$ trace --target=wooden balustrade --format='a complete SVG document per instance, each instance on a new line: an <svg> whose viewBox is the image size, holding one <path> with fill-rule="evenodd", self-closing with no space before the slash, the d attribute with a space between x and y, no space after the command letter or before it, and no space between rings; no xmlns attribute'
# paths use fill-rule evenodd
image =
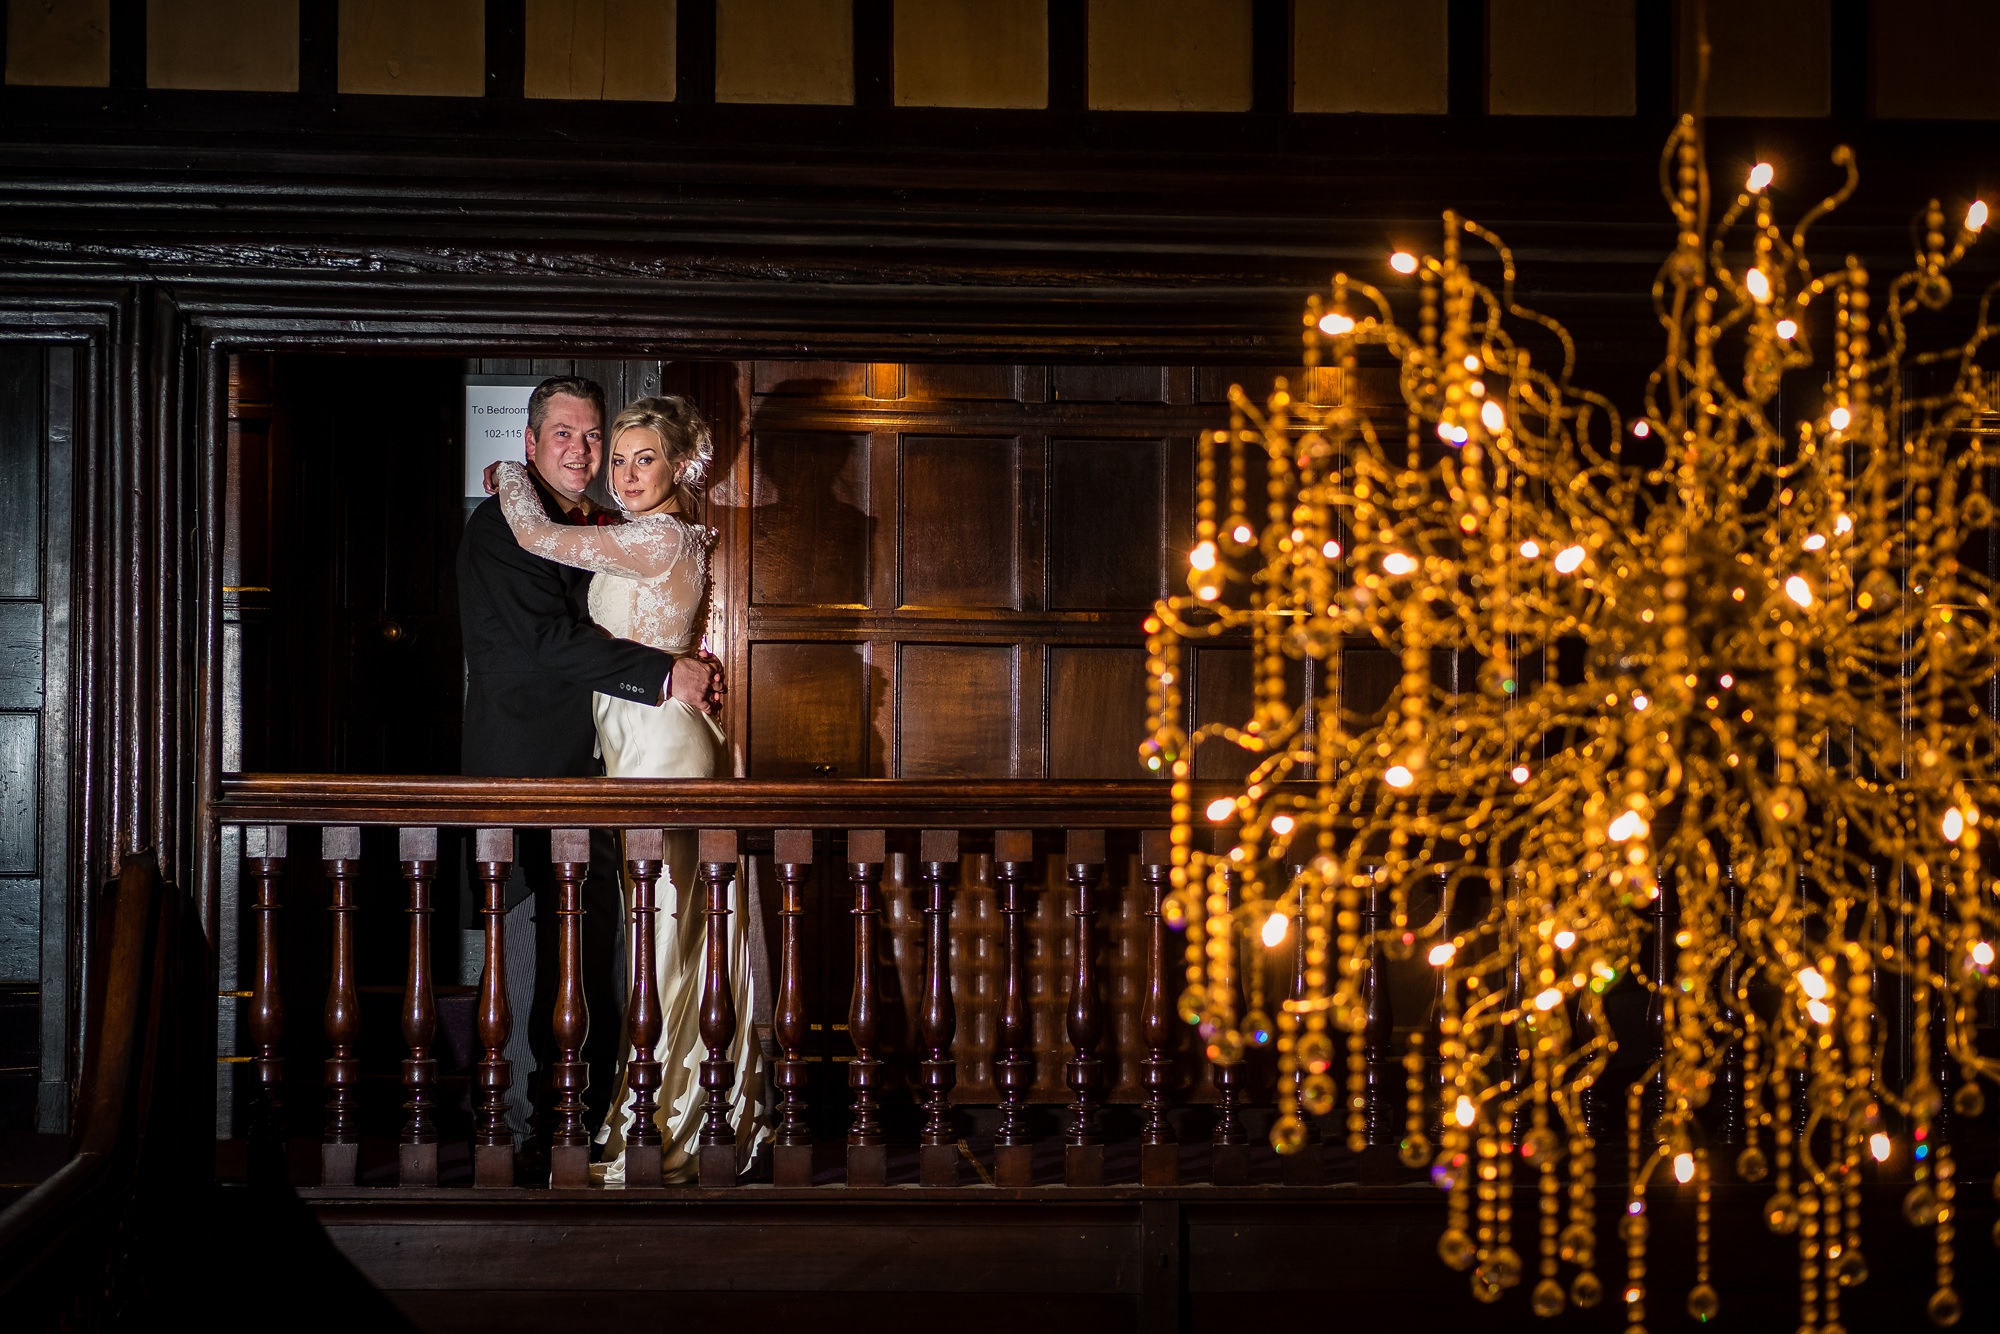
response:
<svg viewBox="0 0 2000 1334"><path fill-rule="evenodd" d="M1066 829L1054 847L1037 829L851 829L825 881L816 880L816 832L780 828L752 848L771 859L777 901L772 1029L770 1182L789 1189L813 1186L817 1141L844 1146L844 1185L863 1189L912 1178L927 1188L966 1188L968 1149L991 1131L991 1155L977 1175L1006 1190L1037 1184L1037 1138L1050 1153L1060 1139L1063 1185L1085 1188L1134 1180L1132 1159L1107 1153L1108 1100L1136 1102L1137 1184L1155 1189L1180 1185L1183 1117L1210 1131L1210 1182L1247 1185L1265 1149L1252 1138L1267 1112L1247 1105L1264 1075L1245 1062L1207 1062L1175 1008L1183 983L1180 938L1165 914L1173 851L1165 830ZM433 968L440 829L402 825L395 833L403 967L400 1129L362 1126L361 994L357 964L363 828L331 823L318 831L328 924L322 1184L355 1186L364 1134L396 1140L395 1181L407 1187L439 1185L443 1142L468 1134L475 1187L515 1186L519 1164L507 1113L514 1073L507 1052L518 1016L509 1011L503 919L517 844L511 828L474 827L470 868L483 924L471 1069L441 1073L439 990ZM735 1186L743 1107L733 1100L740 1026L735 976L748 904L733 900L744 846L737 829L701 829L696 838L700 880L681 910L703 914L697 1181L710 1188ZM555 949L547 1108L535 1128L549 1149L547 1186L579 1191L591 1185L584 1039L595 1016L586 1009L582 940L591 833L550 825ZM625 1137L625 1185L656 1186L662 1181L662 981L654 969L667 841L661 827L624 829L629 975L624 1016L632 1123ZM248 1022L258 1133L272 1133L285 1099L281 927L289 840L287 824L246 824L242 849L255 939ZM1367 1135L1373 1145L1400 1135L1402 1062L1388 1007L1387 961L1375 957L1366 984ZM1295 1079L1274 1096L1309 1128L1303 1151L1280 1160L1275 1179L1299 1188L1324 1181L1322 1138ZM1292 902L1288 944L1267 962L1276 997L1296 996L1305 983L1307 904ZM989 837L997 931L976 951L974 905L971 859ZM920 935L899 945L907 972L891 966L888 907L906 893L923 920ZM845 1026L825 1012L847 979L814 975L852 947ZM1385 901L1370 891L1363 926L1380 927ZM452 1099L470 1076L469 1125ZM961 1007L976 1005L979 1023L960 1031Z"/></svg>

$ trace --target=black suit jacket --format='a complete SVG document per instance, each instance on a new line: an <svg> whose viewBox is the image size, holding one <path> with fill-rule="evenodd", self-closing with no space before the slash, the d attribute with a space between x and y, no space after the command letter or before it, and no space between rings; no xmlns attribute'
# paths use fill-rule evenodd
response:
<svg viewBox="0 0 2000 1334"><path fill-rule="evenodd" d="M591 573L547 561L520 548L494 496L473 511L459 548L458 569L463 643L469 669L461 756L464 775L534 777L587 776L600 771L593 758L595 732L590 698L593 691L650 703L659 701L674 660L666 652L611 636L589 620L585 602Z"/></svg>

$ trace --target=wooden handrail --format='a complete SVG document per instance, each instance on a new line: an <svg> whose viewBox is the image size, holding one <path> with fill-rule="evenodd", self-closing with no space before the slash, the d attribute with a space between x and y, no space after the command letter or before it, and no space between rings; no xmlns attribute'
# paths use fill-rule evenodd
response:
<svg viewBox="0 0 2000 1334"><path fill-rule="evenodd" d="M146 1286L132 1266L144 1259L132 1242L143 1210L171 1208L205 1163L206 1103L196 1057L204 1055L200 1006L204 973L184 894L162 882L152 854L128 855L110 899L108 941L95 1015L88 1037L75 1155L60 1170L0 1214L0 1305L22 1328L87 1326Z"/></svg>
<svg viewBox="0 0 2000 1334"><path fill-rule="evenodd" d="M769 829L801 827L910 829L991 825L1133 829L1164 827L1169 817L1170 787L1162 781L928 780L633 780L548 778L372 777L305 774L233 774L223 776L220 798L211 808L223 824L459 825L562 828L574 826Z"/></svg>

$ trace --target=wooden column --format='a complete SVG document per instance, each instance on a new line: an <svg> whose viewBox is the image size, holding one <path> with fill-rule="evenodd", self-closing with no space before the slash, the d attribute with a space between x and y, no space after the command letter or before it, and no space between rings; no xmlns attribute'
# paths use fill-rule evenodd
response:
<svg viewBox="0 0 2000 1334"><path fill-rule="evenodd" d="M959 1154L949 1115L950 1095L957 1079L952 1047L957 1025L950 971L949 917L952 886L959 864L959 836L956 830L924 830L920 838L921 876L926 887L924 973L919 1029L922 1046L921 1072L925 1118L920 1137L920 1183L925 1186L954 1186L960 1183Z"/></svg>
<svg viewBox="0 0 2000 1334"><path fill-rule="evenodd" d="M1171 880L1171 839L1167 830L1149 830L1141 832L1140 871L1147 893L1148 938L1144 995L1141 1013L1141 1033L1148 1052L1142 1066L1142 1082L1145 1092L1142 1107L1140 1162L1140 1183L1150 1187L1171 1187L1179 1184L1179 1146L1166 1116L1168 1097L1173 1081L1173 1058L1179 1026L1173 994L1176 969L1168 948L1168 933L1162 910Z"/></svg>
<svg viewBox="0 0 2000 1334"><path fill-rule="evenodd" d="M738 837L735 830L702 830L697 841L707 905L704 969L700 1032L707 1053L700 1070L700 1082L706 1093L703 1124L699 1135L698 1180L704 1187L727 1187L736 1185L738 1165L730 1103L736 1071L730 1053L738 1022L731 980L729 941L729 889L737 871Z"/></svg>
<svg viewBox="0 0 2000 1334"><path fill-rule="evenodd" d="M286 826L251 826L243 829L245 871L256 883L255 959L247 1033L254 1047L253 1066L258 1085L258 1106L252 1132L269 1144L281 1147L284 1141L281 1043L283 1035L283 1008L278 937L279 885L284 875L289 835Z"/></svg>
<svg viewBox="0 0 2000 1334"><path fill-rule="evenodd" d="M408 1052L402 1068L407 1113L399 1146L399 1184L405 1186L436 1186L438 1174L438 1148L435 1115L437 1064L432 1052L437 1016L431 961L432 888L436 873L438 834L435 826L399 829L399 858L408 891L408 953L401 1019L402 1033Z"/></svg>
<svg viewBox="0 0 2000 1334"><path fill-rule="evenodd" d="M879 888L885 857L886 838L882 830L851 830L847 845L848 869L854 892L855 949L853 990L849 1009L849 1035L856 1053L849 1067L849 1081L853 1094L853 1118L848 1137L846 1161L846 1185L861 1187L886 1185L886 1137L880 1114L882 1067L877 1045L881 1014L876 975L876 951L882 911Z"/></svg>
<svg viewBox="0 0 2000 1334"><path fill-rule="evenodd" d="M1072 1057L1066 1068L1066 1081L1073 1094L1070 1125L1065 1146L1065 1185L1102 1186L1104 1149L1096 1118L1102 1098L1102 1068L1095 1051L1103 1027L1096 966L1095 896L1103 875L1105 842L1103 830L1071 830L1068 835L1067 878L1073 890L1074 960L1068 1020Z"/></svg>
<svg viewBox="0 0 2000 1334"><path fill-rule="evenodd" d="M581 1189L589 1186L589 1144L585 1121L584 1093L588 1085L588 1069L581 1052L590 1021L583 981L582 932L582 893L590 862L590 831L582 829L551 830L551 850L558 887L557 924L557 988L550 1022L555 1055L548 1075L553 1097L550 1151L551 1187L558 1189Z"/></svg>
<svg viewBox="0 0 2000 1334"><path fill-rule="evenodd" d="M1317 1130L1315 1119L1306 1108L1304 1093L1305 1070L1295 1066L1290 1086L1279 1085L1277 1093L1281 1103L1289 1103L1291 1112L1303 1129L1303 1139L1296 1152L1281 1156L1282 1179L1286 1185L1312 1186L1322 1184L1324 1177L1324 1144ZM1291 885L1298 891L1292 917L1292 965L1289 995L1296 1001L1306 995L1307 953L1307 891L1302 881L1305 866L1290 866Z"/></svg>
<svg viewBox="0 0 2000 1334"><path fill-rule="evenodd" d="M1033 837L1029 830L1008 830L995 833L994 872L1004 924L1003 997L996 1029L994 1079L1000 1093L1000 1120L995 1134L994 1185L1007 1189L1033 1185L1033 1147L1025 1116L1025 1100L1034 1082L1035 1066L1026 969L1025 922L1031 911L1030 881L1033 874Z"/></svg>
<svg viewBox="0 0 2000 1334"><path fill-rule="evenodd" d="M779 830L774 833L774 862L781 887L779 965L773 1016L774 1035L781 1053L773 1076L778 1098L772 1179L777 1187L810 1187L814 1175L814 1149L804 1103L808 1069L803 1053L810 1026L805 1004L800 932L805 884L810 874L814 839L811 830Z"/></svg>
<svg viewBox="0 0 2000 1334"><path fill-rule="evenodd" d="M632 882L629 941L631 970L626 1026L633 1045L627 1060L626 1083L632 1095L631 1122L625 1137L625 1181L626 1187L662 1185L663 1136L656 1120L663 1071L654 1051L664 1026L655 954L657 887L664 863L664 836L660 829L629 829L624 832L626 872Z"/></svg>
<svg viewBox="0 0 2000 1334"><path fill-rule="evenodd" d="M1247 1185L1249 1178L1248 1133L1241 1116L1242 1091L1248 1071L1246 1060L1240 1058L1233 1064L1210 1063L1210 1077L1217 1094L1217 1121L1211 1136L1211 1182L1218 1186ZM1232 871L1224 871L1231 911L1238 906L1239 876ZM1227 832L1215 831L1217 852L1229 845Z"/></svg>
<svg viewBox="0 0 2000 1334"><path fill-rule="evenodd" d="M358 1107L359 1061L355 1051L359 1035L359 1008L355 961L354 913L356 908L354 878L359 872L360 829L349 825L322 829L322 858L330 888L331 960L323 1024L330 1053L324 1064L324 1081L327 1091L325 1137L322 1149L322 1185L351 1187L356 1181L359 1140Z"/></svg>
<svg viewBox="0 0 2000 1334"><path fill-rule="evenodd" d="M475 835L475 876L481 884L484 957L477 1011L477 1036L482 1055L476 1066L473 1158L475 1188L502 1188L514 1185L514 1153L512 1136L506 1122L507 1098L511 1080L511 1064L505 1053L511 1033L512 1019L507 993L505 947L506 887L515 852L513 829L479 829Z"/></svg>

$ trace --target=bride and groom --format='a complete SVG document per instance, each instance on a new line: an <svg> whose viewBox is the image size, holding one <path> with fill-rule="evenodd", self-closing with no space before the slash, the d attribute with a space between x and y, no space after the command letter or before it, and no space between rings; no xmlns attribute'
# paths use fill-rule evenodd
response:
<svg viewBox="0 0 2000 1334"><path fill-rule="evenodd" d="M470 776L711 777L723 764L723 737L710 715L721 694L719 665L698 650L708 615L713 530L697 522L696 498L713 455L710 429L686 399L646 397L623 409L605 431L603 390L588 378L556 377L539 384L529 401L524 462L501 462L488 472L492 495L470 517L459 554L462 633L469 668L461 768ZM692 833L668 833L654 966L666 1022L654 1053L662 1068L658 1119L667 1181L693 1177L701 1112L699 1018L704 926ZM614 836L596 831L584 900L585 994L594 1020L584 1049L593 1091L618 1084L599 1136L607 1184L621 1182L630 1103L620 1060L629 1042L608 1017L625 1011L612 979L624 897ZM556 945L555 888L544 834L524 837L518 859L535 900L535 995L528 1039L539 1073L551 1067ZM759 1114L768 1099L752 1025L743 1023L730 1052L736 1071L732 1110L740 1168L768 1133ZM754 1013L745 935L731 939L737 1014ZM587 498L608 443L614 513ZM549 1126L547 1079L538 1079L534 1102L538 1129Z"/></svg>

